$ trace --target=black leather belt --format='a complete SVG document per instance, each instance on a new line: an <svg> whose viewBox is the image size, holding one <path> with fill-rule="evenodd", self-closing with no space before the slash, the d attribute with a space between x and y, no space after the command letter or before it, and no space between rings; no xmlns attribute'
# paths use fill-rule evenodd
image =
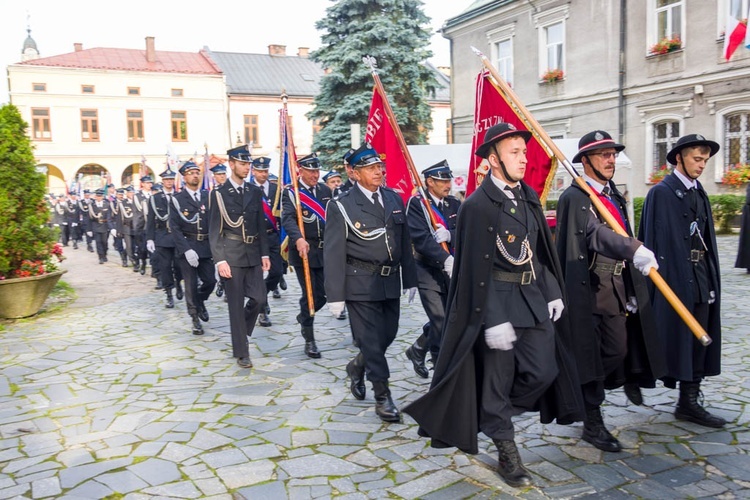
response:
<svg viewBox="0 0 750 500"><path fill-rule="evenodd" d="M690 259L691 262L695 262L696 263L705 258L705 251L703 250L691 250Z"/></svg>
<svg viewBox="0 0 750 500"><path fill-rule="evenodd" d="M399 263L391 266L387 265L378 265L351 257L347 257L346 262L356 268L381 275L382 276L387 277L395 273L399 270Z"/></svg>
<svg viewBox="0 0 750 500"><path fill-rule="evenodd" d="M266 230L267 234L270 234L268 235L275 233L276 231L275 229L271 228Z"/></svg>
<svg viewBox="0 0 750 500"><path fill-rule="evenodd" d="M208 233L183 233L184 236L189 239L193 239L199 241L203 241L208 239L209 237Z"/></svg>
<svg viewBox="0 0 750 500"><path fill-rule="evenodd" d="M624 262L619 261L615 263L597 263L593 270L596 271L612 274L616 276L620 276L624 267Z"/></svg>
<svg viewBox="0 0 750 500"><path fill-rule="evenodd" d="M243 238L242 236L237 235L230 233L224 233L223 236L224 238L237 241L243 241L244 243L251 244L258 238L258 235L247 236Z"/></svg>
<svg viewBox="0 0 750 500"><path fill-rule="evenodd" d="M324 240L314 240L306 239L306 240L311 247L315 247L319 249L325 248L324 247Z"/></svg>
<svg viewBox="0 0 750 500"><path fill-rule="evenodd" d="M492 274L494 280L504 282L514 283L518 283L522 285L527 285L531 284L533 276L532 271L524 271L520 273L508 272L493 269Z"/></svg>

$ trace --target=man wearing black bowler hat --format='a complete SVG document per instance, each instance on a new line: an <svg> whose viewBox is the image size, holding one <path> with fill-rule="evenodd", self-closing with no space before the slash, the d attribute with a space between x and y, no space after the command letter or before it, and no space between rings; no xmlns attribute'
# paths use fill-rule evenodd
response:
<svg viewBox="0 0 750 500"><path fill-rule="evenodd" d="M423 331L419 338L406 351L406 356L412 362L416 375L426 379L429 374L424 358L429 350L433 364L437 359L440 347L444 318L444 310L454 259L453 255L455 248L455 230L460 201L450 194L453 175L447 161L443 160L422 171L425 180L427 201L439 227L434 229L423 198L418 194L410 198L407 207L407 219L414 250L414 255L419 283L418 290L421 301L429 320L423 327ZM443 248L442 243L448 247L447 251Z"/></svg>
<svg viewBox="0 0 750 500"><path fill-rule="evenodd" d="M646 282L643 276L658 265L652 252L633 237L625 200L612 181L617 155L626 147L615 142L607 131L596 130L584 135L579 142L579 150L571 161L583 164L583 178L621 228L628 233L628 237L615 233L594 207L587 193L576 182L567 188L558 200L556 240L558 255L562 268L569 305L567 313L575 336L573 347L586 413L582 438L602 451L617 452L622 449L621 443L605 428L601 411L606 389L611 389L625 385L626 396L636 405L643 404L640 387L654 387L656 378L664 373L663 357L656 338Z"/></svg>
<svg viewBox="0 0 750 500"><path fill-rule="evenodd" d="M679 397L674 417L708 427L721 428L726 424L726 419L710 413L701 405L700 385L704 377L719 375L721 370L720 271L711 206L706 193L698 179L705 169L709 159L719 151L719 144L698 134L681 136L667 155L668 163L676 165L675 170L649 191L644 202L638 238L654 251L660 265L660 274L714 342L704 347L693 335L661 293L651 290L652 305L656 321L658 336L666 355L667 373L662 379L666 387L675 388L679 381Z"/></svg>
<svg viewBox="0 0 750 500"><path fill-rule="evenodd" d="M404 409L420 424L419 434L432 437L431 446L439 448L455 446L468 453L478 454L478 432L482 432L492 439L498 450L498 474L512 487L525 487L532 484L531 474L523 467L514 439L513 416L528 411L542 410L541 422L569 423L581 418L580 388L563 342L565 337L555 332L554 322L560 319L564 307L561 271L538 195L522 181L526 170L526 144L532 135L527 131L517 130L512 124L501 123L488 129L483 143L475 153L489 162L490 173L472 195L462 204L456 227L456 257L448 296L443 341L429 392Z"/></svg>
<svg viewBox="0 0 750 500"><path fill-rule="evenodd" d="M227 151L232 174L223 185L211 191L209 199L209 238L211 250L219 274L225 281L225 289L228 305L233 354L241 368L253 367L249 354L248 338L252 335L257 318L266 299L266 291L262 272L270 270L268 240L262 206L262 190L244 180L250 172L251 158L246 144Z"/></svg>

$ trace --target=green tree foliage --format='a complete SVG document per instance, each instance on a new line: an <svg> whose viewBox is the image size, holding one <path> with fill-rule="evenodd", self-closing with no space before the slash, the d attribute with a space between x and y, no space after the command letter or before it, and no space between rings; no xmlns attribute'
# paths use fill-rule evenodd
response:
<svg viewBox="0 0 750 500"><path fill-rule="evenodd" d="M26 133L27 126L16 107L10 104L0 107L0 277L12 277L12 271L19 269L24 260L43 260L48 257L55 241L54 231L46 225L50 214L45 202L45 177L36 171L31 143Z"/></svg>
<svg viewBox="0 0 750 500"><path fill-rule="evenodd" d="M323 46L312 53L312 59L323 65L330 72L322 78L320 93L314 100L313 109L307 116L311 119L319 120L322 128L315 138L313 146L328 167L342 165L342 156L351 146L351 124L359 124L364 135L374 84L370 70L362 61L364 56L372 56L377 59L378 72L407 144L425 144L428 132L432 129L430 108L426 99L435 92L437 83L431 69L424 64L432 54L428 47L430 35L428 25L430 20L422 11L423 2L419 0L340 0L327 9L327 16L316 23L316 28L325 33L322 37Z"/></svg>

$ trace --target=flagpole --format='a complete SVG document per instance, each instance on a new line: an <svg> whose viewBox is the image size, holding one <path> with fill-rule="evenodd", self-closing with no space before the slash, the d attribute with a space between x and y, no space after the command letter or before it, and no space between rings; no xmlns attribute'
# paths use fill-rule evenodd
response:
<svg viewBox="0 0 750 500"><path fill-rule="evenodd" d="M412 182L416 187L429 216L429 221L433 230L438 228L438 222L433 210L426 195L423 184L414 164L397 121L377 72L377 62L375 58L371 56L364 56L363 61L370 69L375 83L376 89L381 96L389 123L396 136L401 150L407 164ZM446 252L451 253L446 242L443 242L439 244Z"/></svg>
<svg viewBox="0 0 750 500"><path fill-rule="evenodd" d="M295 204L297 220L302 239L305 239L304 224L302 217L299 190L298 176L296 170L296 165L292 165L292 159L294 151L293 141L292 137L287 136L287 154L291 168L289 168L295 195ZM305 289L308 301L309 315L314 318L315 312L314 299L312 291L311 276L308 255L305 253L302 257L305 282ZM283 105L283 121L284 133L288 134L289 129L288 126L287 103L288 97L286 93L282 93L281 98Z"/></svg>
<svg viewBox="0 0 750 500"><path fill-rule="evenodd" d="M481 58L484 65L489 71L498 86L507 96L509 100L518 110L520 115L526 122L530 129L555 155L563 166L573 178L577 185L587 194L599 214L612 229L618 234L628 237L627 232L620 225L579 173L575 169L565 156L520 100L513 90L502 78L486 56L475 47L471 47L474 53ZM656 269L651 268L648 276L681 318L685 322L699 342L705 347L713 341L707 333L660 275Z"/></svg>

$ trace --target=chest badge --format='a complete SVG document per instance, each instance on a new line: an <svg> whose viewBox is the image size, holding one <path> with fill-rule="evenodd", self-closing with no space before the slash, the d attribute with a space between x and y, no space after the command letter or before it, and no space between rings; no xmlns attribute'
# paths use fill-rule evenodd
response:
<svg viewBox="0 0 750 500"><path fill-rule="evenodd" d="M507 238L508 243L513 243L515 241L516 237L515 235L511 234L509 234Z"/></svg>
<svg viewBox="0 0 750 500"><path fill-rule="evenodd" d="M184 211L183 209L183 214L186 218L189 214L189 211L186 209Z"/></svg>
<svg viewBox="0 0 750 500"><path fill-rule="evenodd" d="M515 208L511 208L510 211L510 213L514 214L516 213L516 209Z"/></svg>
<svg viewBox="0 0 750 500"><path fill-rule="evenodd" d="M359 229L361 227L361 223L357 221L357 223L356 221L354 225L355 227L355 228Z"/></svg>

